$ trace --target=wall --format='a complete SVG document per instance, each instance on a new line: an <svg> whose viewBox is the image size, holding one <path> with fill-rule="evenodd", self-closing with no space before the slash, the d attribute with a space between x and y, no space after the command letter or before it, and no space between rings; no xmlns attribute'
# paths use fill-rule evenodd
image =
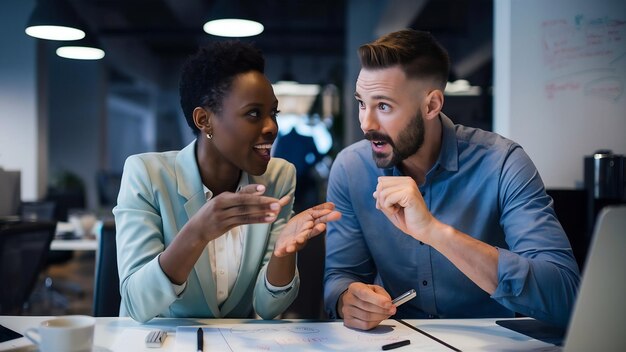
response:
<svg viewBox="0 0 626 352"><path fill-rule="evenodd" d="M55 53L57 44L53 42L46 42L45 48L46 64L40 75L46 77L46 83L42 89L46 91L47 99L45 103L49 117L49 141L48 156L50 179L54 180L60 173L67 172L73 173L80 177L86 186L87 205L88 209L97 209L96 173L104 164L105 160L103 122L106 115L106 104L107 80L103 61L75 60L60 58Z"/></svg>
<svg viewBox="0 0 626 352"><path fill-rule="evenodd" d="M521 1L504 0L495 2L495 30L494 127L495 131L520 143L533 160L548 188L583 188L583 158L599 149L610 149L619 154L626 154L626 95L624 91L626 83L626 2L618 0L554 0L550 1L538 0Z"/></svg>
<svg viewBox="0 0 626 352"><path fill-rule="evenodd" d="M39 144L45 144L45 136L42 136L37 114L36 63L36 41L24 34L24 26L35 3L34 0L8 1L2 3L3 9L0 13L0 23L2 23L2 35L0 35L0 47L3 48L0 57L0 167L8 169L21 171L22 199L27 200L36 200L40 195L41 188L39 184L43 182L45 171L41 166L40 160L42 156L39 149Z"/></svg>

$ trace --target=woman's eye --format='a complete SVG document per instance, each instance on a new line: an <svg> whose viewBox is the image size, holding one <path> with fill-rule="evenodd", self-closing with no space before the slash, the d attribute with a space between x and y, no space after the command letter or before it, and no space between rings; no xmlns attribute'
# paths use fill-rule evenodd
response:
<svg viewBox="0 0 626 352"><path fill-rule="evenodd" d="M273 111L272 111L271 115L273 119L276 119L280 113L280 110L275 110Z"/></svg>
<svg viewBox="0 0 626 352"><path fill-rule="evenodd" d="M255 118L260 116L260 114L258 110L252 110L248 112L247 115L252 116L250 117L255 117Z"/></svg>

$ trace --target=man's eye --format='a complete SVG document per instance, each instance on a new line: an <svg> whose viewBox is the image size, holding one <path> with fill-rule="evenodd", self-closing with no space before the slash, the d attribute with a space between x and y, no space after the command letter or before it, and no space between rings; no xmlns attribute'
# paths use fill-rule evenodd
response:
<svg viewBox="0 0 626 352"><path fill-rule="evenodd" d="M365 109L365 105L363 101L359 100L357 100L357 101L359 108L363 109L364 107Z"/></svg>
<svg viewBox="0 0 626 352"><path fill-rule="evenodd" d="M378 105L380 110L385 111L389 111L391 108L388 104L384 103L379 103L379 105Z"/></svg>

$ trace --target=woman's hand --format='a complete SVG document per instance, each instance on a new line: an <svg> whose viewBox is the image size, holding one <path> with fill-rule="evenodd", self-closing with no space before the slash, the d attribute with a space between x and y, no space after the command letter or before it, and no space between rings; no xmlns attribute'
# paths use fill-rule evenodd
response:
<svg viewBox="0 0 626 352"><path fill-rule="evenodd" d="M266 189L264 185L252 184L244 187L236 193L228 192L222 193L208 201L193 217L192 220L197 223L205 240L210 241L222 235L234 227L246 224L259 223L270 223L275 221L281 209L285 202L272 197L262 196Z"/></svg>
<svg viewBox="0 0 626 352"><path fill-rule="evenodd" d="M341 213L335 210L335 205L330 202L326 202L308 209L292 217L282 230L275 244L274 255L277 257L282 257L296 252L303 248L308 240L318 235L326 230L326 223L337 220L341 218Z"/></svg>

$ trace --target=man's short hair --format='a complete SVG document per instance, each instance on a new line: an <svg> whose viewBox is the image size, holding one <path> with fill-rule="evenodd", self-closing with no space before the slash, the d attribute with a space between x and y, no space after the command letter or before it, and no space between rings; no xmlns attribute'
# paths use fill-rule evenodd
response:
<svg viewBox="0 0 626 352"><path fill-rule="evenodd" d="M399 65L409 79L432 79L437 86L443 91L447 83L450 66L450 60L447 52L435 39L430 33L411 29L406 29L387 34L372 42L361 46L358 51L359 56L362 67L368 69L381 69Z"/></svg>

